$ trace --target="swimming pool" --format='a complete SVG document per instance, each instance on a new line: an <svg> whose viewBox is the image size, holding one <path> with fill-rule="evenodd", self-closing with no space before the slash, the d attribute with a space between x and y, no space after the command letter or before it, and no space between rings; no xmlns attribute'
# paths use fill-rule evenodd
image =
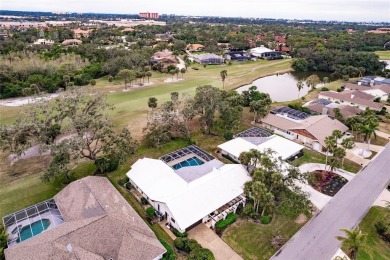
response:
<svg viewBox="0 0 390 260"><path fill-rule="evenodd" d="M30 225L24 226L20 231L20 235L17 241L18 243L20 242L28 239L39 234L48 228L50 224L50 220L46 219L42 219L33 223Z"/></svg>
<svg viewBox="0 0 390 260"><path fill-rule="evenodd" d="M194 157L188 159L176 164L171 167L176 170L177 170L184 167L192 166L196 166L204 164L204 162L198 158L194 156Z"/></svg>

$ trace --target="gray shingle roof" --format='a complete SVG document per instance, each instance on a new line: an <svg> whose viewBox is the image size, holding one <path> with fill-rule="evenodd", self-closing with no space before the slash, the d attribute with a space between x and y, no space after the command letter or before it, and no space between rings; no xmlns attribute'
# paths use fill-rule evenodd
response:
<svg viewBox="0 0 390 260"><path fill-rule="evenodd" d="M109 181L104 177L89 176L73 182L56 195L54 199L66 222L61 225L5 250L6 259L110 259L153 259L163 254L166 250L160 243L152 231ZM72 253L67 250L68 244L72 245Z"/></svg>

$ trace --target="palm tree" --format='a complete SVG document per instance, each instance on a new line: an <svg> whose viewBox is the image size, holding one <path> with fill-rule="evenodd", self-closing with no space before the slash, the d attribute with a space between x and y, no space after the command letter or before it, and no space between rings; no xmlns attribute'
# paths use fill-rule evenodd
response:
<svg viewBox="0 0 390 260"><path fill-rule="evenodd" d="M347 139L343 139L341 144L342 146L345 150L349 150L353 148L355 144L352 138L345 138ZM342 159L342 168L344 164L345 155Z"/></svg>
<svg viewBox="0 0 390 260"><path fill-rule="evenodd" d="M340 231L343 231L346 235L346 237L340 236L335 237L340 241L342 242L342 245L348 248L349 254L352 260L356 260L359 250L365 251L366 253L371 254L372 249L369 246L366 241L367 235L362 233L359 229L358 227L357 229L353 230L344 229L340 229Z"/></svg>
<svg viewBox="0 0 390 260"><path fill-rule="evenodd" d="M184 68L183 67L180 71L182 75L182 77L183 79L183 75L186 73L186 69Z"/></svg>
<svg viewBox="0 0 390 260"><path fill-rule="evenodd" d="M224 85L226 77L228 76L227 71L228 70L222 70L220 73L221 78L223 83L223 87L224 89Z"/></svg>
<svg viewBox="0 0 390 260"><path fill-rule="evenodd" d="M378 123L378 119L374 116L369 116L365 121L367 122L365 122L360 125L360 129L359 130L364 136L364 141L365 141L367 145L366 147L366 151L370 150L369 149L370 144L372 136L374 136L375 139L376 137L376 131L379 124ZM362 150L362 155L364 152L364 147Z"/></svg>
<svg viewBox="0 0 390 260"><path fill-rule="evenodd" d="M174 71L177 77L177 80L180 72L180 69L179 68L175 68L175 71Z"/></svg>
<svg viewBox="0 0 390 260"><path fill-rule="evenodd" d="M300 79L297 83L298 93L298 99L299 97L300 92L304 85L302 81Z"/></svg>
<svg viewBox="0 0 390 260"><path fill-rule="evenodd" d="M152 109L152 112L157 106L157 100L158 102L157 98L153 97L150 97L148 101L148 107Z"/></svg>
<svg viewBox="0 0 390 260"><path fill-rule="evenodd" d="M358 68L359 72L359 77L362 77L365 72L365 68L364 67L360 67Z"/></svg>
<svg viewBox="0 0 390 260"><path fill-rule="evenodd" d="M152 72L148 71L145 73L145 74L148 80L148 84L149 82L149 80L152 75Z"/></svg>

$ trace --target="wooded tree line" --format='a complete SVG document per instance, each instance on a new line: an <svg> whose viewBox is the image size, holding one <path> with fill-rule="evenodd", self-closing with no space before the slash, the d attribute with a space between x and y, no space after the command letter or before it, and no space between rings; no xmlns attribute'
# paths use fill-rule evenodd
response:
<svg viewBox="0 0 390 260"><path fill-rule="evenodd" d="M132 137L126 128L119 131L115 130L111 121L105 112L114 108L106 100L105 96L98 93L91 93L84 89L72 88L62 93L52 101L37 103L25 110L21 117L13 124L0 126L0 148L19 156L23 154L29 147L38 146L39 155L50 154L50 165L45 171L42 179L47 182L60 176L66 183L72 180L72 169L76 167L80 161L88 160L94 162L97 173L115 170L117 166L125 160L130 154L134 153L138 143Z"/></svg>
<svg viewBox="0 0 390 260"><path fill-rule="evenodd" d="M384 67L384 63L379 61L377 56L373 53L365 52L347 51L325 49L321 50L310 48L302 48L302 49L297 50L296 57L298 58L293 61L292 66L294 70L302 72L309 71L323 71L332 73L331 77L334 79L338 79L345 75L352 77L357 77L362 75L360 74L382 74L382 70ZM364 70L362 73L359 71Z"/></svg>
<svg viewBox="0 0 390 260"><path fill-rule="evenodd" d="M150 63L151 51L145 50L133 50L115 49L111 50L101 49L96 45L80 46L68 49L60 48L54 48L43 53L29 51L13 52L0 56L0 98L4 98L21 96L26 94L25 90L31 87L32 84L38 87L39 91L51 93L58 91L60 88L65 89L70 86L81 86L90 84L92 80L107 75L115 76L123 69L130 69L136 72L144 70Z"/></svg>
<svg viewBox="0 0 390 260"><path fill-rule="evenodd" d="M150 109L147 125L144 130L144 141L147 146L159 146L170 141L175 138L182 138L190 140L190 124L194 122L193 119L196 119L196 126L206 135L222 134L227 141L233 137L233 131L238 129L242 119L243 107L250 107L251 112L253 112L255 121L265 116L268 112L272 101L268 94L258 92L254 85L249 91L244 91L242 96L235 91L225 91L208 85L197 87L194 98L183 93L181 99L178 92L171 92L171 101L166 102L158 107L158 100L154 97L150 97L148 101L148 105Z"/></svg>

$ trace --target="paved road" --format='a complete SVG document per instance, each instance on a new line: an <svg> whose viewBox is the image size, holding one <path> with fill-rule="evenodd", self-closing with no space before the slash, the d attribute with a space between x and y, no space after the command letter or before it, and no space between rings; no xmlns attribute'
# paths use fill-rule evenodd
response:
<svg viewBox="0 0 390 260"><path fill-rule="evenodd" d="M365 215L376 199L390 181L390 144L388 144L384 150L363 170L337 193L335 197L314 217L280 250L270 259L277 260L327 260L331 258L340 246L340 242L334 237L344 234L338 230L344 228L351 229L357 226Z"/></svg>

